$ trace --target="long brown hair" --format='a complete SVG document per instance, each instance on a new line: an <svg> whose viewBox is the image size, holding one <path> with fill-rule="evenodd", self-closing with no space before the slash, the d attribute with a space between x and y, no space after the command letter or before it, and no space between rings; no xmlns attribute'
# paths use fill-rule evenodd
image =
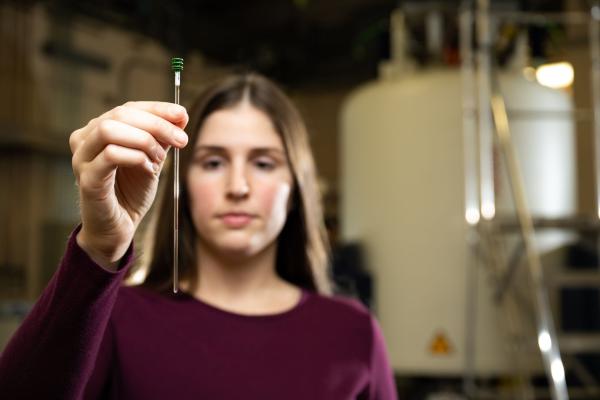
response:
<svg viewBox="0 0 600 400"><path fill-rule="evenodd" d="M318 189L315 166L305 125L298 111L286 95L270 80L254 72L230 76L213 83L204 90L190 110L190 120L186 128L189 138L188 145L180 151L180 209L179 230L180 234L179 257L180 279L191 283L191 290L195 291L198 276L195 246L197 235L191 215L189 199L185 185L194 147L204 122L209 115L218 110L232 108L243 101L247 101L270 118L284 145L294 182L292 193L292 206L284 226L277 240L276 270L280 277L303 288L325 294L331 294L332 290L328 272L329 245L323 220L321 197ZM173 176L172 162L165 166L154 215L148 229L144 251L149 259L140 267L147 275L142 285L157 291L165 291L173 285L172 269L173 263ZM130 269L129 278L141 269Z"/></svg>

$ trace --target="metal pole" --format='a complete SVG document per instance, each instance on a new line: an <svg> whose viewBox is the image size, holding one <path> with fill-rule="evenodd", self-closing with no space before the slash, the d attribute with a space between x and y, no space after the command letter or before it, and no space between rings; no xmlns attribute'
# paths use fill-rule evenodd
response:
<svg viewBox="0 0 600 400"><path fill-rule="evenodd" d="M479 179L479 171L477 147L477 117L476 110L477 102L474 83L476 77L474 57L472 46L472 29L474 21L473 11L466 7L460 13L459 17L460 33L459 37L460 43L461 69L462 95L463 127L464 170L465 176L465 218L468 224L473 225L478 224L480 217L480 208L478 183Z"/></svg>
<svg viewBox="0 0 600 400"><path fill-rule="evenodd" d="M489 105L489 100L491 96L491 69L492 65L491 54L491 33L489 9L489 0L478 0L476 23L477 33L477 55L478 67L477 71L478 89L479 128L481 200L481 214L484 219L492 219L495 215L494 165L494 148L492 126L493 122Z"/></svg>
<svg viewBox="0 0 600 400"><path fill-rule="evenodd" d="M593 128L594 140L594 164L597 213L597 217L600 218L600 30L599 26L600 16L600 4L596 1L591 10L591 18L589 22L589 30L590 40L589 40L591 64L591 78L592 86L591 88L592 94Z"/></svg>
<svg viewBox="0 0 600 400"><path fill-rule="evenodd" d="M474 57L472 47L473 38L472 31L474 20L473 14L468 1L462 5L459 17L462 95L463 127L463 137L465 192L465 219L468 225L467 240L467 292L465 308L465 372L463 382L463 391L470 398L474 398L476 394L475 368L476 338L477 285L478 279L478 236L476 226L480 219L478 180L478 172L476 99L474 84L475 80L475 72Z"/></svg>
<svg viewBox="0 0 600 400"><path fill-rule="evenodd" d="M537 311L537 322L538 346L542 356L544 367L550 383L551 393L553 400L569 400L566 383L564 367L559 350L558 341L548 300L541 262L535 246L534 227L525 196L524 185L515 151L511 142L511 137L504 100L499 93L497 85L491 98L493 115L497 133L508 170L513 195L525 247L528 264L534 288L534 295Z"/></svg>

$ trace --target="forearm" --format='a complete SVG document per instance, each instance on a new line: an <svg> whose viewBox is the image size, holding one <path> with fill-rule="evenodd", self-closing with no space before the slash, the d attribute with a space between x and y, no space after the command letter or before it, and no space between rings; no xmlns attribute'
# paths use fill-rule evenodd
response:
<svg viewBox="0 0 600 400"><path fill-rule="evenodd" d="M8 344L0 359L0 393L11 398L50 398L73 399L78 397L92 371L99 347L121 283L126 270L133 261L133 249L130 247L120 264L120 270L110 271L96 264L78 245L75 239L78 229L70 237L66 252L57 271L29 314Z"/></svg>

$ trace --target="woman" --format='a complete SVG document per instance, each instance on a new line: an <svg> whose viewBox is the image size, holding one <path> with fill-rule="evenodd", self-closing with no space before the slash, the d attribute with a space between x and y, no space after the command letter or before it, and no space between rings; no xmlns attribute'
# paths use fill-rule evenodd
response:
<svg viewBox="0 0 600 400"><path fill-rule="evenodd" d="M270 81L254 73L229 77L206 88L191 112L189 144L183 129L189 120L184 108L168 103L130 102L95 119L71 135L74 171L79 187L82 224L72 234L59 269L0 359L0 390L15 397L163 399L180 398L231 399L396 399L395 390L382 335L375 319L356 302L330 296L330 285L326 275L327 249L313 160L303 122L288 98ZM133 273L133 234L153 202L158 186L158 177L170 146L182 147L181 162L181 292L172 294L172 180L162 187L146 280L141 286L123 287L122 280Z"/></svg>

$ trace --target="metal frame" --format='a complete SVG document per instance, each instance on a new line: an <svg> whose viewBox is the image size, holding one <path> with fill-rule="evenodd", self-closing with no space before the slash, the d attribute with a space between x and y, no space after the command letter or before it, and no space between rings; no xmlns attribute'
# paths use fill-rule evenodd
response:
<svg viewBox="0 0 600 400"><path fill-rule="evenodd" d="M525 24L537 24L551 22L559 22L567 24L589 24L593 108L594 148L594 164L597 218L600 218L600 6L597 1L588 13L537 14L519 12L490 12L490 0L478 0L475 14L468 4L462 8L460 15L460 47L462 64L465 188L465 217L471 228L468 237L471 259L468 269L468 285L470 292L467 297L466 372L464 382L464 390L470 398L490 397L490 393L479 390L475 382L475 351L474 342L476 321L474 304L477 299L476 283L478 266L482 250L488 252L488 262L495 269L497 285L497 298L503 303L511 300L507 294L519 265L519 255L516 251L510 261L496 249L491 235L506 229L506 222L495 218L494 170L493 157L495 134L508 169L508 174L518 217L518 224L512 224L520 233L534 296L538 348L541 353L553 400L569 400L564 368L548 297L548 287L534 242L535 225L559 225L567 229L599 231L599 221L580 218L538 221L533 219L529 211L524 193L524 182L511 140L509 118L504 101L500 93L492 61L491 51L494 22L500 20L508 20ZM529 386L527 373L521 369L520 375L522 382L519 398L535 398L538 393ZM512 312L505 313L512 332L523 332ZM598 386L572 391L574 395L598 395ZM569 363L584 376L586 371L574 358L568 358ZM473 39L472 28L475 22L477 50L475 55L472 48ZM589 111L578 110L571 114L577 118L585 118ZM590 385L595 383L593 379L585 379ZM597 341L591 340L588 344L595 345Z"/></svg>

